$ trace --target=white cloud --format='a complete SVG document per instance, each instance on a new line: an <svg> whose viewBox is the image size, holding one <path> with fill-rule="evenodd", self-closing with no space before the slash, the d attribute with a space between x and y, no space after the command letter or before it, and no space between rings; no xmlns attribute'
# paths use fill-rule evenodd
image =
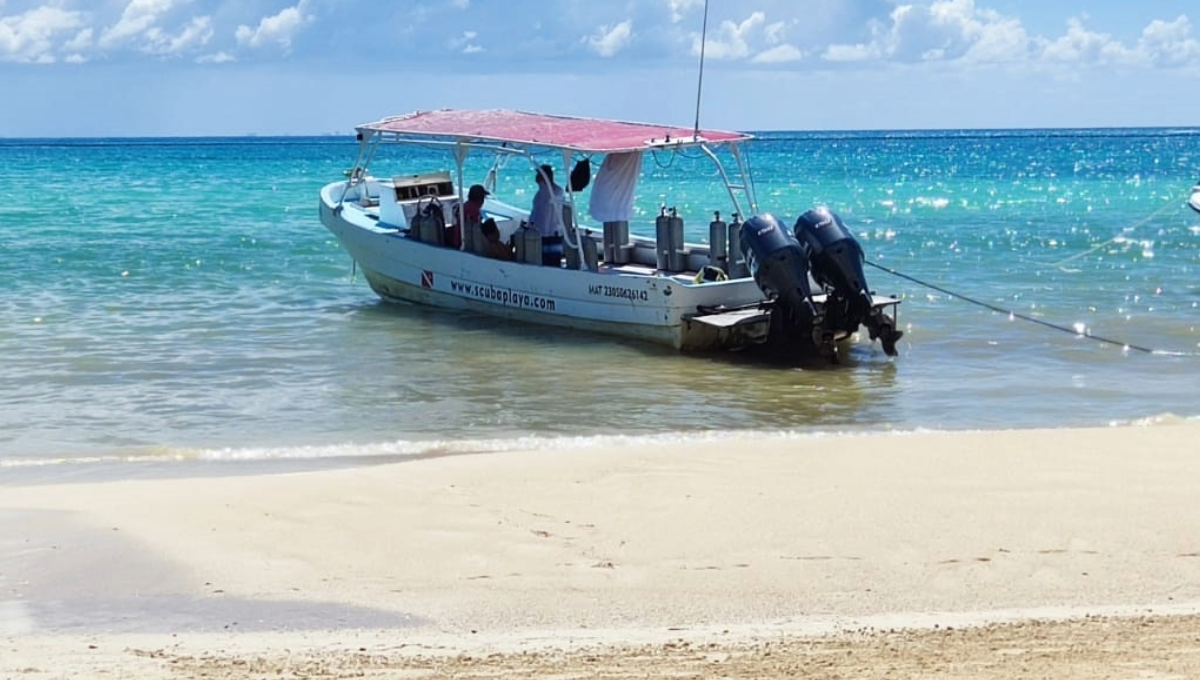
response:
<svg viewBox="0 0 1200 680"><path fill-rule="evenodd" d="M99 42L100 46L104 48L111 48L132 40L152 29L162 15L170 11L176 3L176 0L131 0L124 10L118 22L103 32Z"/></svg>
<svg viewBox="0 0 1200 680"><path fill-rule="evenodd" d="M263 18L256 29L245 25L239 25L235 33L238 43L254 48L259 48L272 44L278 44L286 51L290 51L293 39L298 32L315 19L306 13L307 0L301 0L296 6L287 8L274 15Z"/></svg>
<svg viewBox="0 0 1200 680"><path fill-rule="evenodd" d="M83 24L83 18L80 12L68 11L54 7L39 7L18 15L7 17L0 17L0 61L10 61L40 63L54 62L55 41L62 35L77 32Z"/></svg>
<svg viewBox="0 0 1200 680"><path fill-rule="evenodd" d="M196 59L196 62L202 64L218 64L234 62L236 61L236 57L225 52L219 52L212 54L204 55Z"/></svg>
<svg viewBox="0 0 1200 680"><path fill-rule="evenodd" d="M94 30L89 27L79 31L74 37L66 41L62 46L65 51L72 52L80 52L91 48L94 44Z"/></svg>
<svg viewBox="0 0 1200 680"><path fill-rule="evenodd" d="M775 22L765 27L764 32L764 37L767 43L772 45L776 45L783 41L785 36L786 26L785 22Z"/></svg>
<svg viewBox="0 0 1200 680"><path fill-rule="evenodd" d="M768 64L783 63L799 61L803 59L803 53L797 48L791 45L783 44L769 49L754 56L751 60L754 63Z"/></svg>
<svg viewBox="0 0 1200 680"><path fill-rule="evenodd" d="M685 18L684 13L693 7L703 7L705 0L666 0L670 14L671 23L678 23Z"/></svg>
<svg viewBox="0 0 1200 680"><path fill-rule="evenodd" d="M1155 20L1146 26L1136 44L1129 47L1110 34L1089 30L1081 18L1068 18L1064 34L1051 39L1030 36L1020 20L976 5L975 0L936 0L928 5L906 4L895 7L886 20L875 20L871 27L871 40L859 43L827 45L821 59L830 62L891 61L896 62L957 62L963 64L1024 64L1034 68L1046 65L1098 66L1133 65L1145 67L1200 65L1200 42L1194 36L1192 25L1184 15L1172 21Z"/></svg>
<svg viewBox="0 0 1200 680"><path fill-rule="evenodd" d="M1177 66L1200 63L1200 41L1192 37L1192 27L1186 16L1181 16L1170 22L1159 20L1152 21L1143 31L1136 51L1144 55L1148 62L1156 65Z"/></svg>
<svg viewBox="0 0 1200 680"><path fill-rule="evenodd" d="M211 17L205 16L192 16L175 32L170 32L162 26L168 15L189 3L193 0L131 0L125 8L119 20L101 34L97 44L102 49L114 49L124 46L130 46L144 53L163 56L173 55L203 46L211 39L214 33Z"/></svg>
<svg viewBox="0 0 1200 680"><path fill-rule="evenodd" d="M421 50L418 36L439 41L447 59L486 52L499 69L507 57L527 61L529 50L511 41L484 43L474 31L457 32L446 19L467 17L499 35L516 27L522 35L534 36L549 68L570 62L586 51L590 59L610 59L618 66L627 59L675 59L689 46L692 58L700 52L699 19L706 0L667 0L575 6L561 5L532 16L513 11L511 4L460 0L422 0L404 8L373 4L374 0L273 0L269 3L213 0L0 0L0 61L30 63L91 60L98 56L130 59L185 55L205 63L251 58L246 51L261 50L253 58L286 62L291 52L310 48L299 37L321 17L360 16L364 49L404 57ZM1087 15L1064 19L1059 29L1034 35L1020 17L995 10L1000 0L810 0L801 7L793 0L759 0L754 9L739 10L729 3L712 3L705 56L775 70L783 63L796 70L826 67L874 69L882 63L1021 66L1030 71L1113 66L1148 69L1200 67L1200 37L1188 17L1144 19L1142 24L1110 25L1101 31ZM4 17L4 12L36 5L42 7ZM270 6L268 14L248 14L255 6ZM313 48L339 49L331 43L312 43ZM1154 17L1152 7L1140 15ZM627 19L613 12L630 11Z"/></svg>
<svg viewBox="0 0 1200 680"><path fill-rule="evenodd" d="M210 17L194 17L179 33L174 35L168 34L157 28L150 29L146 34L147 44L143 49L150 53L166 55L175 54L203 46L211 39L213 32Z"/></svg>
<svg viewBox="0 0 1200 680"><path fill-rule="evenodd" d="M893 60L902 62L957 61L984 63L1014 62L1029 58L1032 42L1019 20L991 10L977 8L973 0L936 0L927 6L908 4L895 7L885 21L875 20L871 22L871 40L863 43L828 45L822 57L829 61Z"/></svg>
<svg viewBox="0 0 1200 680"><path fill-rule="evenodd" d="M741 22L723 21L719 27L715 37L708 38L705 42L705 57L720 60L730 60L743 59L749 56L751 51L748 40L750 36L765 24L765 14L759 10ZM694 52L698 53L700 37L697 33L694 44Z"/></svg>
<svg viewBox="0 0 1200 680"><path fill-rule="evenodd" d="M773 64L798 61L804 57L799 47L786 42L788 27L788 22L778 21L768 23L766 13L757 10L741 22L723 21L714 34L705 41L705 57L717 60L745 60L760 64ZM694 34L692 54L698 56L700 44L700 34ZM758 46L770 46L759 51Z"/></svg>
<svg viewBox="0 0 1200 680"><path fill-rule="evenodd" d="M1100 61L1107 58L1122 61L1133 56L1109 35L1088 31L1079 19L1069 19L1066 33L1057 39L1046 43L1042 48L1040 55L1042 59L1055 62L1078 63L1086 61Z"/></svg>
<svg viewBox="0 0 1200 680"><path fill-rule="evenodd" d="M614 26L601 26L587 41L590 48L602 57L611 57L631 43L633 35L632 28L632 21L628 19Z"/></svg>
<svg viewBox="0 0 1200 680"><path fill-rule="evenodd" d="M464 31L461 36L450 41L450 50L457 51L463 54L477 54L485 51L483 47L476 43L478 36L477 31Z"/></svg>
<svg viewBox="0 0 1200 680"><path fill-rule="evenodd" d="M831 62L854 62L878 60L884 57L877 43L861 43L852 45L842 45L836 44L828 46L820 57L824 60Z"/></svg>

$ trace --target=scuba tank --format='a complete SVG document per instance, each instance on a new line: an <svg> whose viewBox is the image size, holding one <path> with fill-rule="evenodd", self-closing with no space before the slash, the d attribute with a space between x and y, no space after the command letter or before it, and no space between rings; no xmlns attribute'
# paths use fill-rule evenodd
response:
<svg viewBox="0 0 1200 680"><path fill-rule="evenodd" d="M411 221L410 232L419 241L435 245L443 245L445 240L445 222L440 201L435 197L430 197L428 202L423 205L418 202L416 211Z"/></svg>
<svg viewBox="0 0 1200 680"><path fill-rule="evenodd" d="M660 214L656 219L656 268L660 271L667 271L669 264L670 234L670 219L667 214L667 209L664 204L660 209Z"/></svg>
<svg viewBox="0 0 1200 680"><path fill-rule="evenodd" d="M541 233L525 224L515 234L516 257L517 261L535 264L542 264Z"/></svg>
<svg viewBox="0 0 1200 680"><path fill-rule="evenodd" d="M671 272L679 272L687 269L687 255L684 244L684 219L678 215L676 208L671 207L667 221L668 247L668 266Z"/></svg>
<svg viewBox="0 0 1200 680"><path fill-rule="evenodd" d="M728 276L733 279L746 277L749 275L742 247L740 234L742 225L739 214L735 212L728 231Z"/></svg>
<svg viewBox="0 0 1200 680"><path fill-rule="evenodd" d="M709 226L709 266L714 266L727 273L729 268L728 243L728 225L721 219L720 211L714 211L714 219Z"/></svg>

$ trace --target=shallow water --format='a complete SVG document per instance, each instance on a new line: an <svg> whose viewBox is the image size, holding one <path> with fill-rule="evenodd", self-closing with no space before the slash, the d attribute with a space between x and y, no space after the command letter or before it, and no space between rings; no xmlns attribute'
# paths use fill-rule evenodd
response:
<svg viewBox="0 0 1200 680"><path fill-rule="evenodd" d="M801 436L828 432L1100 425L1148 418L1200 416L1199 215L1184 206L1200 160L1200 129L891 133L769 133L751 148L760 204L790 222L815 203L830 205L858 235L873 266L866 273L877 293L901 295L900 324L907 333L894 360L868 344L855 345L842 365L763 366L738 355L691 357L657 348L558 330L499 324L491 319L378 301L316 217L316 191L354 161L354 141L344 138L92 140L0 140L0 385L0 476L62 477L85 469L120 476L155 467L196 471L213 462L348 461L547 445L586 445L611 436L677 439L744 431L780 431ZM648 221L663 203L679 207L695 240L705 236L715 197L711 175L655 166L637 205ZM528 174L518 169L502 178L496 194L512 202L529 201ZM440 169L440 157L426 153L403 158L406 172Z"/></svg>

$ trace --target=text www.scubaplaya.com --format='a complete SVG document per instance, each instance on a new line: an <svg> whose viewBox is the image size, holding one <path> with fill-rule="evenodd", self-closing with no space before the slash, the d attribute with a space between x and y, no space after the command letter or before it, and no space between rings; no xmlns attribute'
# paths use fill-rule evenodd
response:
<svg viewBox="0 0 1200 680"><path fill-rule="evenodd" d="M511 290L475 284L467 284L452 280L450 284L453 291L481 299L496 302L500 304L554 312L556 304L554 299L536 296Z"/></svg>

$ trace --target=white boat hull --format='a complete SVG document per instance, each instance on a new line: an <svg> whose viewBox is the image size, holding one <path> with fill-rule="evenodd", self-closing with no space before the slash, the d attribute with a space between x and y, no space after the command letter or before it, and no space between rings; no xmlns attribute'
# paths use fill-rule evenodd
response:
<svg viewBox="0 0 1200 680"><path fill-rule="evenodd" d="M515 321L571 328L646 341L689 351L735 347L761 340L767 331L767 317L747 315L737 324L714 324L694 320L705 307L752 305L765 299L762 292L751 278L695 284L693 276L662 274L640 266L600 267L597 271L568 269L492 259L464 251L425 243L409 237L406 230L380 224L354 202L339 203L347 183L339 182L325 186L321 194L321 219L357 263L372 289L385 299L480 313Z"/></svg>

